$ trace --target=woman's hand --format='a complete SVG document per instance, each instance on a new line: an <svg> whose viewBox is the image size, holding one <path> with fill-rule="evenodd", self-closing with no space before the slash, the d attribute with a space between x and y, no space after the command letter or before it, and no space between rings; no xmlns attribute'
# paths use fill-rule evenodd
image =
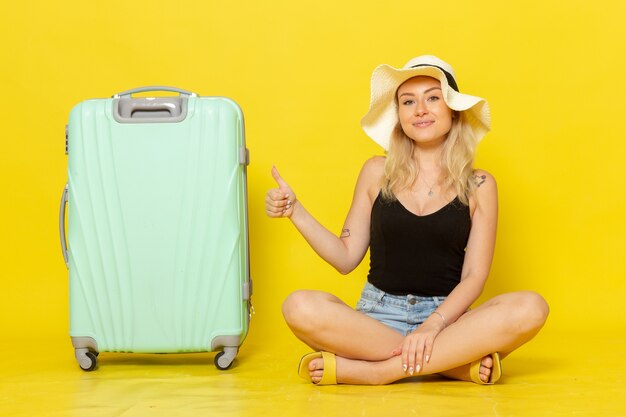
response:
<svg viewBox="0 0 626 417"><path fill-rule="evenodd" d="M266 214L270 217L278 218L283 217L290 217L293 213L294 205L296 202L296 197L294 192L282 178L274 166L272 169L272 175L278 186L278 188L274 188L269 190L266 195Z"/></svg>
<svg viewBox="0 0 626 417"><path fill-rule="evenodd" d="M429 362L433 347L434 341L438 334L443 330L444 325L432 324L425 322L413 332L405 337L401 345L391 353L396 356L402 355L403 371L408 374L419 373L423 368L425 363Z"/></svg>

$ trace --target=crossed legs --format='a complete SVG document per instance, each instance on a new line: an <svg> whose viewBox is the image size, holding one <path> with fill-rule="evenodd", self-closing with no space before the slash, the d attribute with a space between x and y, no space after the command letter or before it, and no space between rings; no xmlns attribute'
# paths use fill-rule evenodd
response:
<svg viewBox="0 0 626 417"><path fill-rule="evenodd" d="M337 382L352 384L387 384L410 376L403 371L401 357L391 355L392 351L401 344L403 337L400 333L365 315L352 309L338 298L328 293L318 291L302 290L291 294L283 304L283 313L287 323L295 335L314 350L322 350L335 353L337 357ZM435 340L430 361L424 364L421 375L438 373L454 379L469 380L469 364L483 357L481 372L487 376L492 365L491 358L485 356L498 351L502 358L531 339L543 325L548 315L548 306L542 297L532 292L515 292L495 297L467 313L440 333ZM311 361L310 368L313 381L319 380L323 373L323 359Z"/></svg>

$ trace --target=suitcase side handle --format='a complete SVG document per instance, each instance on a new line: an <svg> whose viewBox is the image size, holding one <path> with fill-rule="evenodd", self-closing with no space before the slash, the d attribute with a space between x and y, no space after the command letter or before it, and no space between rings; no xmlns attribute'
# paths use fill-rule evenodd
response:
<svg viewBox="0 0 626 417"><path fill-rule="evenodd" d="M118 93L112 96L112 98L117 98L128 97L136 93L152 91L159 91L176 92L185 97L196 97L198 94L186 90L174 87L164 86L145 86L141 87L135 88Z"/></svg>
<svg viewBox="0 0 626 417"><path fill-rule="evenodd" d="M67 268L69 268L67 245L65 229L65 213L67 205L68 197L68 184L66 184L62 193L60 208L59 219L59 224L60 238L63 257Z"/></svg>

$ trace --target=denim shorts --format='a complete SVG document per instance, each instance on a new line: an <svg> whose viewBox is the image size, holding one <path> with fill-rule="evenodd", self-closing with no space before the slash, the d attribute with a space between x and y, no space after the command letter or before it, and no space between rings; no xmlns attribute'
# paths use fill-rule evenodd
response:
<svg viewBox="0 0 626 417"><path fill-rule="evenodd" d="M380 290L368 282L361 293L361 297L356 306L356 310L369 316L399 332L405 336L409 334L425 321L440 304L447 298L443 296L435 296L429 297L410 295L392 295Z"/></svg>

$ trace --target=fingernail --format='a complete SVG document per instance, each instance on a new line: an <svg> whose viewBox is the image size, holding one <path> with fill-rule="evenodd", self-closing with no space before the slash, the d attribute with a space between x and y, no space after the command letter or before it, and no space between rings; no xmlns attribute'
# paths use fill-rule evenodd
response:
<svg viewBox="0 0 626 417"><path fill-rule="evenodd" d="M407 365L405 364L404 363L402 369L403 367L403 372L406 372L407 370Z"/></svg>
<svg viewBox="0 0 626 417"><path fill-rule="evenodd" d="M416 373L419 373L421 369L421 365L418 364L416 368Z"/></svg>
<svg viewBox="0 0 626 417"><path fill-rule="evenodd" d="M291 200L287 200L287 205L291 205L292 201L291 203Z"/></svg>
<svg viewBox="0 0 626 417"><path fill-rule="evenodd" d="M287 199L290 197L289 194L285 194L284 198L288 198Z"/></svg>
<svg viewBox="0 0 626 417"><path fill-rule="evenodd" d="M410 367L409 370L409 375L413 375L414 371L413 367Z"/></svg>
<svg viewBox="0 0 626 417"><path fill-rule="evenodd" d="M428 356L427 354L425 358L426 362L429 362L429 357L430 359L429 354Z"/></svg>

